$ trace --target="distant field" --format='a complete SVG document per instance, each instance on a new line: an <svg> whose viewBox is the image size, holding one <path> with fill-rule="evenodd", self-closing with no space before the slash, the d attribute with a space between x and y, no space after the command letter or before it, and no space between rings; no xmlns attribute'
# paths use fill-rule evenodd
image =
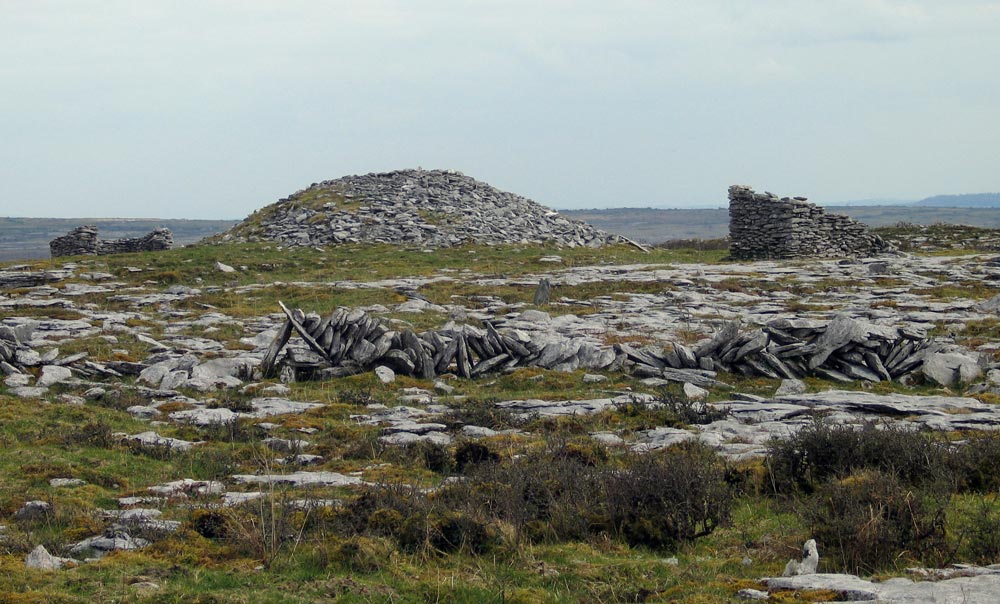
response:
<svg viewBox="0 0 1000 604"><path fill-rule="evenodd" d="M565 216L587 222L607 231L617 233L636 240L653 243L679 239L704 239L724 237L728 234L728 209L677 209L618 208L602 210L561 210ZM847 215L873 227L894 225L901 222L921 225L950 224L968 225L991 228L1000 228L1000 208L972 208L893 206L826 206L827 212Z"/></svg>
<svg viewBox="0 0 1000 604"><path fill-rule="evenodd" d="M141 236L156 228L165 227L172 231L174 241L177 246L193 243L211 235L224 231L238 221L232 220L179 220L159 219L25 218L0 217L0 261L49 257L48 242L81 225L92 224L98 226L100 239L110 239Z"/></svg>

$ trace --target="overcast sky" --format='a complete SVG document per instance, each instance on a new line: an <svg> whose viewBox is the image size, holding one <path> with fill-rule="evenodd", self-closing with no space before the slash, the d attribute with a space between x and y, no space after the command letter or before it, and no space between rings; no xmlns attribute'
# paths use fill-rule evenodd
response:
<svg viewBox="0 0 1000 604"><path fill-rule="evenodd" d="M483 0L232 1L0 0L0 216L239 218L315 181L351 174L416 167L451 168L556 208L725 206L727 185L738 183L823 203L866 198L906 198L1000 190L1000 1L786 0L609 1Z"/></svg>

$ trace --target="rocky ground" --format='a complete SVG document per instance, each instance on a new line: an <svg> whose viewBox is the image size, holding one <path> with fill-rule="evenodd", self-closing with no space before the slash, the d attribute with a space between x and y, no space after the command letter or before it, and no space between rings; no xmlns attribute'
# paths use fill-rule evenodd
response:
<svg viewBox="0 0 1000 604"><path fill-rule="evenodd" d="M1 400L63 410L99 408L126 430L109 431L103 444L116 454L156 459L207 451L230 439L240 452L218 472L193 476L180 464L117 482L106 478L85 511L88 519L47 538L53 555L30 539L69 499L64 493L92 489L95 476L74 464L58 464L42 478L22 477L0 497L9 513L8 543L27 538L28 565L39 568L74 566L116 552L156 547L191 525L194 512L273 501L276 487L287 496L286 506L303 510L335 508L356 489L393 480L434 489L436 477L407 471L387 452L368 460L345 453L351 439L385 451L476 442L517 448L544 441L546 422L574 421L576 436L597 446L643 454L687 441L701 441L733 464L762 459L772 439L789 438L820 415L838 424L898 426L954 437L1000 427L996 283L1000 266L990 254L934 255L901 254L872 259L734 263L689 262L665 252L647 256L636 250L583 257L568 250L529 248L466 268L444 261L414 270L388 269L370 279L347 278L350 253L336 258L329 280L316 273L283 273L243 248L224 264L203 250L169 252L178 264L165 268L155 254L5 267L0 273L0 354L5 375ZM296 324L319 321L341 306L341 325L365 326L399 353L357 357L346 372L331 350L355 351L348 343L318 351L294 329L286 345L275 346L288 318L275 302L301 309ZM663 386L706 414L705 421L659 425L614 419L664 408ZM898 582L865 587L869 601L948 602L921 582L910 588ZM851 577L765 583L760 589L862 590ZM995 592L995 570L983 569L956 590L976 602ZM542 279L552 284L549 302L529 302ZM330 253L306 249L303 264L329 262ZM422 353L437 366L429 375L412 368ZM466 369L456 350L468 346ZM418 249L407 252L414 259L428 255ZM454 342L452 358L442 354Z"/></svg>

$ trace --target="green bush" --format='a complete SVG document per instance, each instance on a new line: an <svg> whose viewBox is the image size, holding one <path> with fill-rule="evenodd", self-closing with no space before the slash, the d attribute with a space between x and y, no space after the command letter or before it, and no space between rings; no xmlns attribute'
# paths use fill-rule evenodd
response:
<svg viewBox="0 0 1000 604"><path fill-rule="evenodd" d="M950 555L945 541L946 531L945 514L950 498L939 493L917 490L907 486L893 474L876 471L864 471L843 479L829 482L807 500L804 515L826 558L839 570L856 574L895 569L913 561L933 565L943 563Z"/></svg>
<svg viewBox="0 0 1000 604"><path fill-rule="evenodd" d="M722 463L713 451L696 443L667 451L625 458L623 465L611 465L604 457L570 453L563 447L519 458L505 464L485 464L470 473L469 479L451 485L439 495L447 506L474 515L485 515L489 524L501 523L513 527L521 537L533 541L554 542L585 539L601 535L615 536L631 544L666 549L710 533L729 519L732 498Z"/></svg>
<svg viewBox="0 0 1000 604"><path fill-rule="evenodd" d="M966 549L968 557L962 560L972 563L985 565L994 564L1000 559L1000 512L997 508L996 503L982 500L966 521L962 529L962 533L967 542Z"/></svg>
<svg viewBox="0 0 1000 604"><path fill-rule="evenodd" d="M589 519L597 508L600 486L595 469L575 457L563 457L547 452L522 457L507 464L481 464L472 471L469 480L451 485L440 497L452 507L471 513L485 514L489 518L509 523L521 534L532 540L562 541L586 537L591 532Z"/></svg>
<svg viewBox="0 0 1000 604"><path fill-rule="evenodd" d="M997 470L1000 466L1000 434L991 432L972 436L965 443L958 446L949 456L949 464L954 474L959 490L980 493L1000 492L1000 474Z"/></svg>
<svg viewBox="0 0 1000 604"><path fill-rule="evenodd" d="M500 459L499 455L491 450L485 445L472 441L465 441L458 445L454 454L455 468L460 473L464 473L469 470L480 464L489 463L497 463Z"/></svg>
<svg viewBox="0 0 1000 604"><path fill-rule="evenodd" d="M873 470L892 475L905 484L926 486L947 481L951 473L947 466L947 452L940 443L922 433L891 425L885 427L871 422L858 427L847 425L833 425L818 419L788 439L775 441L770 444L766 462L771 484L777 493L813 492L828 480L842 478L863 470Z"/></svg>
<svg viewBox="0 0 1000 604"><path fill-rule="evenodd" d="M725 479L725 471L716 454L702 445L690 444L660 453L639 456L627 467L619 471L605 473L604 478L608 519L614 532L631 545L640 545L663 549L710 534L715 528L728 522L731 509L731 493Z"/></svg>

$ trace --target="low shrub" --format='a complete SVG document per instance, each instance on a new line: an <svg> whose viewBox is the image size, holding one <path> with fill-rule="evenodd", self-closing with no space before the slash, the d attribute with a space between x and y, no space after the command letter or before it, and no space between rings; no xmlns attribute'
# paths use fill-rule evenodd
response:
<svg viewBox="0 0 1000 604"><path fill-rule="evenodd" d="M449 507L471 513L485 514L488 518L509 523L522 535L534 541L559 541L583 538L590 534L590 520L598 506L600 487L594 468L574 457L560 457L548 451L516 459L508 464L481 464L472 471L468 480L450 485L440 497Z"/></svg>
<svg viewBox="0 0 1000 604"><path fill-rule="evenodd" d="M948 481L951 473L947 465L947 453L942 444L922 433L891 425L882 426L871 422L858 427L847 425L834 425L819 419L788 439L774 441L770 445L766 461L771 485L777 493L813 492L828 480L842 478L863 470L873 470L890 474L907 485L927 486Z"/></svg>
<svg viewBox="0 0 1000 604"><path fill-rule="evenodd" d="M966 542L966 551L968 558L962 560L972 563L986 565L995 564L1000 558L1000 509L997 509L996 503L982 500L964 523L963 532Z"/></svg>
<svg viewBox="0 0 1000 604"><path fill-rule="evenodd" d="M983 493L996 492L1000 491L1000 473L996 472L1000 464L1000 434L991 432L972 436L963 444L954 449L948 457L949 465L960 491Z"/></svg>
<svg viewBox="0 0 1000 604"><path fill-rule="evenodd" d="M729 521L731 506L731 493L725 479L725 472L716 453L699 444L688 444L665 452L638 456L623 470L604 473L604 484L606 512L613 532L630 544L663 549L710 534L715 528Z"/></svg>
<svg viewBox="0 0 1000 604"><path fill-rule="evenodd" d="M530 417L520 417L512 410L498 406L499 399L493 398L485 399L469 399L455 404L445 419L450 428L459 428L466 425L485 427L495 430L506 430L520 427L531 421Z"/></svg>
<svg viewBox="0 0 1000 604"><path fill-rule="evenodd" d="M500 459L499 455L491 450L485 445L472 441L466 441L459 444L456 448L454 455L454 459L455 469L460 473L464 473L481 464L488 463L497 463Z"/></svg>
<svg viewBox="0 0 1000 604"><path fill-rule="evenodd" d="M449 508L472 514L485 514L490 524L510 525L523 540L554 542L585 539L602 535L618 537L631 544L663 549L709 534L729 519L732 499L722 463L713 451L700 445L691 444L666 451L626 458L621 466L608 464L607 460L567 453L567 448L558 448L515 459L505 464L488 464L475 468L467 480L452 484L439 495Z"/></svg>
<svg viewBox="0 0 1000 604"><path fill-rule="evenodd" d="M401 549L410 552L437 552L446 553L460 551L481 554L490 550L498 541L497 534L482 517L473 513L450 509L445 500L431 498L419 490L401 486L370 487L347 505L340 515L338 531L349 536L394 539Z"/></svg>
<svg viewBox="0 0 1000 604"><path fill-rule="evenodd" d="M209 539L224 539L227 535L227 531L228 515L224 512L218 510L204 509L195 509L191 514L189 520L190 528L202 536Z"/></svg>
<svg viewBox="0 0 1000 604"><path fill-rule="evenodd" d="M381 570L390 563L395 549L391 541L383 538L370 538L355 536L334 543L325 554L324 567L331 564L335 564L348 571L355 573L374 573Z"/></svg>
<svg viewBox="0 0 1000 604"><path fill-rule="evenodd" d="M946 513L949 497L940 494L911 488L893 474L876 471L864 471L844 478L827 483L805 502L804 516L811 527L813 536L824 550L823 557L831 561L837 570L856 574L895 569L910 562L934 565L943 563L950 556L946 541Z"/></svg>

